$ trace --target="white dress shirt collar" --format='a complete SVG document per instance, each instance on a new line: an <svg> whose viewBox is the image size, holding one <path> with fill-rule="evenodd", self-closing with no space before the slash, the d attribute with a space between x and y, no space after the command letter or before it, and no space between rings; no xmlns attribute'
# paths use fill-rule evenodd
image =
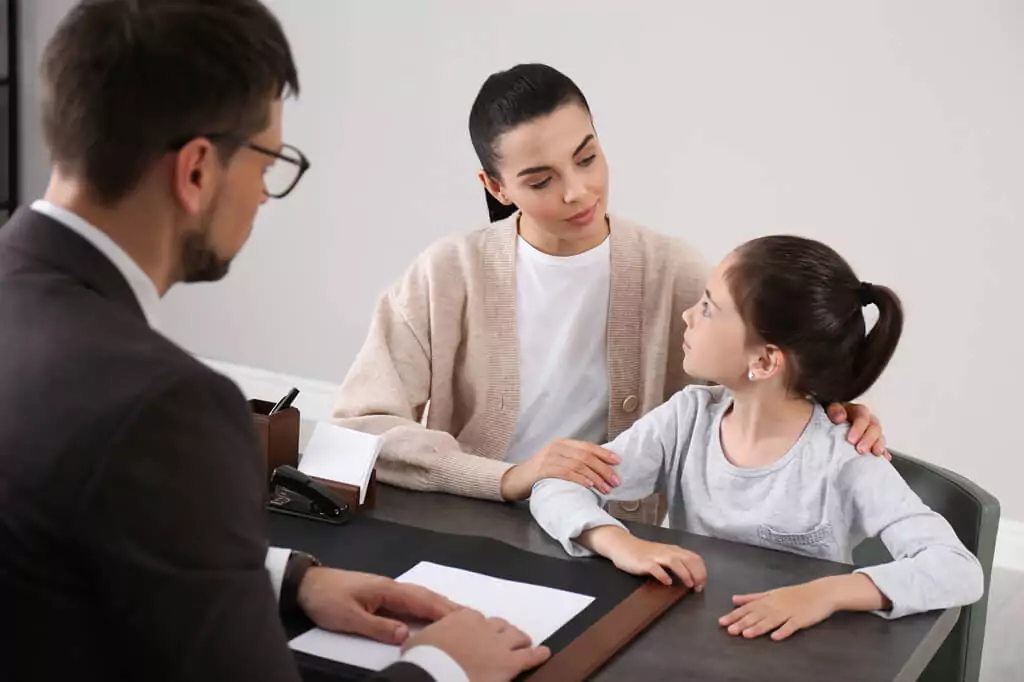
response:
<svg viewBox="0 0 1024 682"><path fill-rule="evenodd" d="M32 202L31 209L48 216L84 238L113 264L124 278L132 291L143 312L148 324L152 327L156 327L158 321L157 312L160 296L154 283L131 257L112 239L105 233L74 213L44 200L39 200Z"/></svg>

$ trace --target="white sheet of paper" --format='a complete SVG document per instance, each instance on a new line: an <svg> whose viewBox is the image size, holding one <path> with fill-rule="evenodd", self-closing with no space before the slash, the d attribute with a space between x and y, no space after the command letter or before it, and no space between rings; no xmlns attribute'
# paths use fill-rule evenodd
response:
<svg viewBox="0 0 1024 682"><path fill-rule="evenodd" d="M421 562L396 580L426 587L458 603L481 612L488 617L501 617L525 632L536 645L547 639L593 602L593 597L540 586L510 581L429 562ZM316 628L290 641L291 648L316 656L376 671L381 670L400 659L400 647L382 644L362 637L333 633Z"/></svg>
<svg viewBox="0 0 1024 682"><path fill-rule="evenodd" d="M382 446L382 439L377 436L345 428L326 422L318 422L304 450L298 469L307 475L358 486L360 490L360 504L364 501L371 474Z"/></svg>

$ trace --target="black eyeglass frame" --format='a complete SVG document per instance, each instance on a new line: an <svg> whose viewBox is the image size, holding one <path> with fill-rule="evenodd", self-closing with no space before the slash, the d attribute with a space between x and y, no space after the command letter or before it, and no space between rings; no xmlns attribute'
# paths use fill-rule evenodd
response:
<svg viewBox="0 0 1024 682"><path fill-rule="evenodd" d="M295 146L288 144L283 144L281 149L290 149L298 155L298 159L288 157L279 152L257 144L230 133L215 133L211 134L196 135L170 145L172 151L179 150L194 139L205 138L214 141L218 139L234 139L240 142L243 146L259 153L267 155L284 162L298 166L299 170L295 178L285 190L276 193L272 193L263 188L269 198L280 199L288 195L297 185L305 173L311 168L311 163L303 152Z"/></svg>

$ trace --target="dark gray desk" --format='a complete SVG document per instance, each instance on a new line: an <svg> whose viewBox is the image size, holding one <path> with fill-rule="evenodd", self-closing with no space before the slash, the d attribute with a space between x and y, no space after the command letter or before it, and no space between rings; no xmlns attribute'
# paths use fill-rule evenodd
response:
<svg viewBox="0 0 1024 682"><path fill-rule="evenodd" d="M732 594L754 592L850 571L846 566L650 526L631 525L632 532L647 539L679 544L702 555L710 574L704 594L690 593L597 674L595 680L605 681L782 682L910 682L916 679L957 621L959 608L888 622L871 614L842 613L781 643L764 637L754 640L730 637L716 621L731 610ZM526 508L436 494L416 493L381 485L373 517L442 532L492 537L533 553L572 560L534 523Z"/></svg>

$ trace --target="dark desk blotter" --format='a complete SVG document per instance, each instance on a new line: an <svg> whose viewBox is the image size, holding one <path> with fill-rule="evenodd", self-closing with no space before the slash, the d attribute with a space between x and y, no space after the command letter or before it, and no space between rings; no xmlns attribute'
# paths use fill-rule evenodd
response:
<svg viewBox="0 0 1024 682"><path fill-rule="evenodd" d="M595 559L570 561L533 554L494 539L441 533L358 516L344 526L336 526L270 513L269 530L271 544L309 552L331 567L397 577L424 560L515 581L551 587L595 597L595 601L545 642L555 655L641 586L645 580L619 571L608 561ZM358 679L367 674L363 669L295 652L306 682ZM293 638L313 626L308 620L301 618L284 623L289 637Z"/></svg>

